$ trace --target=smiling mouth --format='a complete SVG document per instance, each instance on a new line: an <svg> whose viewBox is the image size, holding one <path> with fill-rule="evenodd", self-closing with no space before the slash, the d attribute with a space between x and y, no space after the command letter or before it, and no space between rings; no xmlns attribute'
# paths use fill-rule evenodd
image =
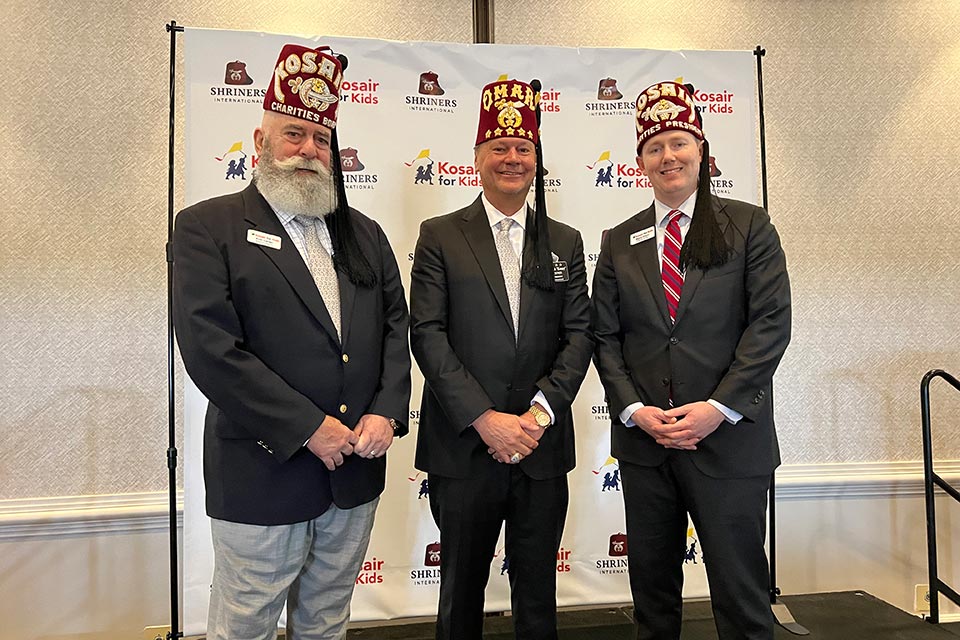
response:
<svg viewBox="0 0 960 640"><path fill-rule="evenodd" d="M682 169L682 167L674 167L669 169L661 171L660 174L662 175L666 175L680 172Z"/></svg>

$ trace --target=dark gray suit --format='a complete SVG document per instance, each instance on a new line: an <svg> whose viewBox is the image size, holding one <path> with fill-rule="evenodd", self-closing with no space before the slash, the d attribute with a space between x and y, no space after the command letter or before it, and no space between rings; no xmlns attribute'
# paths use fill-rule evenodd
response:
<svg viewBox="0 0 960 640"><path fill-rule="evenodd" d="M764 631L742 633L754 625L766 627L770 615L766 595L766 567L763 557L765 491L768 478L780 461L772 410L772 378L790 339L790 293L785 260L777 233L763 209L740 201L712 198L715 215L732 253L728 263L705 272L691 267L686 273L675 324L671 324L666 305L655 238L631 245L631 235L656 224L653 205L606 233L594 279L592 311L597 344L595 361L606 392L612 418L612 453L621 463L628 522L628 550L631 556L631 581L643 639L679 637L679 595L686 511L693 517L702 546L721 637L766 637ZM623 409L637 401L667 409L671 388L675 406L711 398L745 416L736 426L724 422L692 451L667 450L639 428L626 428L618 418ZM746 594L741 583L750 583Z"/></svg>
<svg viewBox="0 0 960 640"><path fill-rule="evenodd" d="M331 503L346 509L374 500L384 489L385 458L366 459L351 455L332 473L303 445L329 413L351 428L368 412L396 419L405 434L410 392L407 310L396 261L385 235L376 222L351 209L351 217L362 249L380 282L370 289L357 288L342 274L339 278L343 338L341 343L319 292L298 250L253 184L241 192L201 202L178 213L174 235L175 323L180 350L188 373L209 401L204 434L204 472L208 516L224 520L259 525L285 524L313 519L326 511ZM247 240L250 229L280 238L280 249L258 245Z"/></svg>
<svg viewBox="0 0 960 640"><path fill-rule="evenodd" d="M566 475L575 465L574 433L570 406L584 378L593 347L589 324L589 306L581 235L574 229L549 219L550 249L567 267L568 279L555 282L555 291L546 291L521 283L519 337L515 340L507 294L491 228L480 198L466 208L422 223L411 278L411 348L425 378L416 455L416 467L430 474L431 504L441 532L441 594L438 636L465 640L479 636L484 588L501 522L507 521L507 548L518 638L555 637L555 559L566 509ZM523 414L538 391L542 391L555 414L555 422L543 435L536 450L517 466L496 463L471 423L488 409L515 414ZM532 261L531 234L526 234L523 265Z"/></svg>

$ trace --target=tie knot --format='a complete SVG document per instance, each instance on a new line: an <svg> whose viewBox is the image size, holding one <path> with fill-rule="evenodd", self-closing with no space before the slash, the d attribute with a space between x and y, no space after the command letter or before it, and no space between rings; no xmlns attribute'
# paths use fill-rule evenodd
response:
<svg viewBox="0 0 960 640"><path fill-rule="evenodd" d="M680 220L685 214L680 209L674 209L669 212L668 217L668 224L676 222L678 225Z"/></svg>
<svg viewBox="0 0 960 640"><path fill-rule="evenodd" d="M497 224L499 233L508 233L514 223L513 219L509 218L504 218Z"/></svg>
<svg viewBox="0 0 960 640"><path fill-rule="evenodd" d="M294 219L299 225L305 229L307 229L314 226L316 222L317 218L310 216L301 215L297 215Z"/></svg>

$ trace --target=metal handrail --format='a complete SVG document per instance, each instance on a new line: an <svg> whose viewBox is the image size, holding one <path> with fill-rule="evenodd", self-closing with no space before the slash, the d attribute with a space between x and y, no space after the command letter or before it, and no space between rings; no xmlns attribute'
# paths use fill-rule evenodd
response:
<svg viewBox="0 0 960 640"><path fill-rule="evenodd" d="M930 595L930 614L927 620L934 624L939 624L939 594L942 593L956 604L960 606L960 594L949 585L939 579L937 568L937 548L934 491L934 485L940 488L955 500L960 502L960 492L944 479L934 472L930 418L930 400L929 387L934 378L942 378L960 392L960 380L942 370L935 369L927 372L922 379L920 387L924 474L928 562L928 571Z"/></svg>

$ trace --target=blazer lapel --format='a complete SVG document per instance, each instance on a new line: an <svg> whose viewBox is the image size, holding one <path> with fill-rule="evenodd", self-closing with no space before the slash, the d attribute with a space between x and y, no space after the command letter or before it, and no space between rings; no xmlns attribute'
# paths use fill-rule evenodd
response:
<svg viewBox="0 0 960 640"><path fill-rule="evenodd" d="M697 268L691 268L686 271L684 278L684 282L679 303L675 322L679 323L695 294L704 274L703 271ZM728 218L726 214L722 213L723 205L717 198L712 197L716 219L720 227L721 233L725 235L728 222Z"/></svg>
<svg viewBox="0 0 960 640"><path fill-rule="evenodd" d="M467 210L462 219L462 231L498 304L502 315L509 328L513 332L513 325L508 298L498 255L493 236L482 202L479 196Z"/></svg>
<svg viewBox="0 0 960 640"><path fill-rule="evenodd" d="M280 237L283 241L279 250L261 246L257 246L275 265L285 277L293 289L335 342L339 343L332 320L309 270L298 250L270 206L252 184L243 191L245 207L245 217L257 230ZM343 287L342 281L340 285L342 293Z"/></svg>
<svg viewBox="0 0 960 640"><path fill-rule="evenodd" d="M650 289L652 297L658 309L665 324L670 327L671 322L666 304L666 300L661 275L657 247L656 234L652 239L635 244L632 248L632 253ZM655 206L651 205L648 209L635 216L636 225L629 230L630 234L656 226Z"/></svg>

